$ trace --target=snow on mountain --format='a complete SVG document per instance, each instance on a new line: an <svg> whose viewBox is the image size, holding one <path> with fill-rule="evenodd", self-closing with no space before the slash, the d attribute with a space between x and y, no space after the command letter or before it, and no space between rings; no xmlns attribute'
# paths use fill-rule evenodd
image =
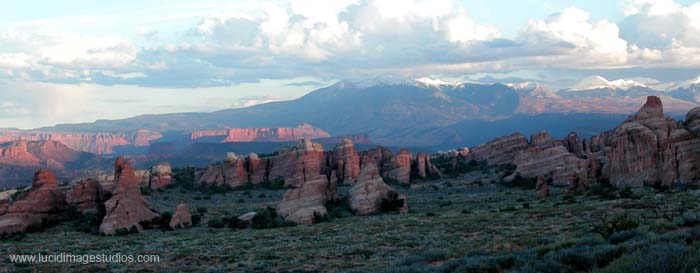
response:
<svg viewBox="0 0 700 273"><path fill-rule="evenodd" d="M694 86L692 85L700 84L700 76L684 81L669 82L659 83L652 86L651 87L657 90L664 91L671 91L679 89L684 89Z"/></svg>
<svg viewBox="0 0 700 273"><path fill-rule="evenodd" d="M647 86L634 80L628 79L619 79L610 81L605 78L600 76L594 75L582 79L572 86L568 91L579 91L584 90L603 89L624 90L628 90L633 87L645 87Z"/></svg>

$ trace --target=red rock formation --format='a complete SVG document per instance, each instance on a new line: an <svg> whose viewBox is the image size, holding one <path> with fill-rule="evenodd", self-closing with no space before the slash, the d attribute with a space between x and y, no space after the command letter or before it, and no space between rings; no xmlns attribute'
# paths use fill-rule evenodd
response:
<svg viewBox="0 0 700 273"><path fill-rule="evenodd" d="M328 213L325 204L335 198L336 190L335 185L331 184L325 176L317 176L316 178L308 181L299 188L289 190L284 194L283 199L277 206L277 213L287 220L298 224L307 225L314 224L314 215L324 216Z"/></svg>
<svg viewBox="0 0 700 273"><path fill-rule="evenodd" d="M281 150L278 155L269 158L270 162L269 180L274 180L280 178L284 179L284 185L297 187L302 185L307 181L314 179L319 175L323 173L323 167L325 164L325 155L322 145L314 143L307 139L298 142L295 148Z"/></svg>
<svg viewBox="0 0 700 273"><path fill-rule="evenodd" d="M512 164L516 154L525 149L529 146L527 139L522 134L516 133L511 135L497 138L484 144L478 146L472 149L468 158L478 161L485 161L490 165Z"/></svg>
<svg viewBox="0 0 700 273"><path fill-rule="evenodd" d="M651 95L644 106L634 115L629 118L615 130L611 140L609 152L606 152L609 161L604 168L604 173L609 177L611 184L619 186L641 186L645 184L659 184L670 185L677 177L677 163L674 156L675 150L670 136L682 137L671 133L676 127L675 121L664 116L660 99Z"/></svg>
<svg viewBox="0 0 700 273"><path fill-rule="evenodd" d="M259 158L258 154L252 153L246 158L246 168L248 172L249 179L252 184L259 184L267 179L268 169L268 160Z"/></svg>
<svg viewBox="0 0 700 273"><path fill-rule="evenodd" d="M75 206L80 211L84 213L93 213L98 214L100 206L104 200L105 195L98 181L93 179L89 179L77 183L66 193L66 202L70 205Z"/></svg>
<svg viewBox="0 0 700 273"><path fill-rule="evenodd" d="M369 215L381 212L382 206L388 203L400 204L399 211L403 213L408 212L408 205L406 196L400 194L384 183L382 178L379 174L378 168L372 163L363 164L360 176L357 183L349 190L349 198L350 206L354 213L358 215Z"/></svg>
<svg viewBox="0 0 700 273"><path fill-rule="evenodd" d="M108 133L104 132L92 133L82 133L78 132L72 133L55 132L33 131L16 131L8 132L3 138L4 141L17 141L21 140L30 141L53 141L62 143L74 150L99 154L110 154L114 153L113 148L117 146L133 145L136 146L148 146L150 141L162 138L161 134L156 132L145 130L139 130L129 133Z"/></svg>
<svg viewBox="0 0 700 273"><path fill-rule="evenodd" d="M139 183L130 164L120 157L115 161L115 181L111 198L104 203L106 214L100 226L100 232L107 235L112 235L116 234L117 230L123 229L130 230L135 227L139 232L142 228L140 222L151 220L159 215L149 209L146 202L140 192Z"/></svg>
<svg viewBox="0 0 700 273"><path fill-rule="evenodd" d="M187 206L185 202L178 204L169 224L170 228L174 229L183 228L189 228L192 224L191 215Z"/></svg>
<svg viewBox="0 0 700 273"><path fill-rule="evenodd" d="M0 164L5 164L19 166L42 166L51 165L59 169L63 169L65 164L80 160L83 154L69 148L65 145L59 142L51 141L16 141L12 142L0 144Z"/></svg>
<svg viewBox="0 0 700 273"><path fill-rule="evenodd" d="M388 168L384 173L384 177L386 177L398 181L399 183L406 184L410 183L411 165L412 156L411 152L406 149L402 149L402 150L390 159L390 163Z"/></svg>
<svg viewBox="0 0 700 273"><path fill-rule="evenodd" d="M56 178L53 173L46 169L40 169L35 175L30 189L21 193L17 198L7 209L6 214L0 216L0 234L8 234L26 231L29 227L38 227L57 219L60 213L65 208L65 197L58 188L58 184Z"/></svg>
<svg viewBox="0 0 700 273"><path fill-rule="evenodd" d="M287 128L283 127L279 128L235 128L224 130L214 130L196 131L191 133L190 139L195 140L207 137L223 137L223 139L218 142L224 143L235 142L279 142L294 141L300 139L306 139L327 138L331 135L319 128L316 128L308 124L302 124L297 127L291 128Z"/></svg>
<svg viewBox="0 0 700 273"><path fill-rule="evenodd" d="M237 187L245 185L248 181L248 173L246 169L246 159L237 157L234 153L225 162L208 166L206 170L199 174L195 184L202 186L216 186L227 185L231 187Z"/></svg>
<svg viewBox="0 0 700 273"><path fill-rule="evenodd" d="M350 184L354 183L359 175L360 165L360 158L354 147L352 140L345 138L342 144L337 145L334 149L332 157L333 169L336 171L337 177L340 181Z"/></svg>

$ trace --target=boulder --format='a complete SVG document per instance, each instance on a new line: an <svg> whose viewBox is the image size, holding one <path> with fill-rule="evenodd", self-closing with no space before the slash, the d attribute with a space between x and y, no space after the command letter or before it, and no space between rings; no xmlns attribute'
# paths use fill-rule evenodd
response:
<svg viewBox="0 0 700 273"><path fill-rule="evenodd" d="M325 204L335 198L336 190L335 185L331 185L327 177L318 175L315 179L308 181L298 188L288 190L283 196L283 200L277 205L277 213L289 221L303 225L309 225L314 224L314 215L324 216L328 213Z"/></svg>
<svg viewBox="0 0 700 273"><path fill-rule="evenodd" d="M237 219L241 221L246 222L250 224L252 223L252 221L257 214L257 212L249 212L239 216Z"/></svg>
<svg viewBox="0 0 700 273"><path fill-rule="evenodd" d="M65 207L65 199L64 195L58 188L58 184L56 178L53 173L47 169L40 169L35 173L31 188L25 191L21 192L13 203L9 205L4 215L0 216L0 234L9 234L27 231L27 229L35 227L41 227L46 224L57 220Z"/></svg>
<svg viewBox="0 0 700 273"><path fill-rule="evenodd" d="M192 224L191 215L187 206L185 202L181 202L177 206L169 224L169 227L173 229L184 228L189 228Z"/></svg>
<svg viewBox="0 0 700 273"><path fill-rule="evenodd" d="M360 176L357 183L349 190L349 197L350 207L355 214L360 215L368 215L378 213L385 209L397 209L403 213L408 212L408 205L406 196L399 193L383 182L382 178L379 174L378 168L373 163L363 164Z"/></svg>
<svg viewBox="0 0 700 273"><path fill-rule="evenodd" d="M147 203L141 194L138 182L130 163L126 162L123 158L119 157L115 163L115 182L112 191L112 196L104 203L105 209L105 215L100 226L100 232L106 235L115 235L119 229L131 230L135 229L141 232L142 228L140 222L153 220L159 215L149 209Z"/></svg>
<svg viewBox="0 0 700 273"><path fill-rule="evenodd" d="M360 167L360 158L354 147L352 140L348 138L344 138L342 143L336 146L333 151L332 158L333 169L335 170L338 180L348 184L353 184L359 175Z"/></svg>
<svg viewBox="0 0 700 273"><path fill-rule="evenodd" d="M541 131L531 135L530 140L530 146L536 146L542 149L545 149L550 148L556 146L560 144L560 141L555 140L551 138L550 134L546 131Z"/></svg>
<svg viewBox="0 0 700 273"><path fill-rule="evenodd" d="M390 159L390 163L388 168L384 173L384 177L390 178L402 184L406 184L410 183L411 165L412 157L411 152L406 149L402 149L402 150Z"/></svg>

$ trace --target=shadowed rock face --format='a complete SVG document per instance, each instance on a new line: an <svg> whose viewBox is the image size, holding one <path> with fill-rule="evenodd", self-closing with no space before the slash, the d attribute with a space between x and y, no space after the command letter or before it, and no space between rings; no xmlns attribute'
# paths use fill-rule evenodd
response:
<svg viewBox="0 0 700 273"><path fill-rule="evenodd" d="M140 222L151 220L159 215L149 209L146 202L142 196L140 190L139 183L130 164L120 157L115 161L115 183L112 192L112 197L104 203L106 214L100 226L100 232L107 235L114 235L120 229L125 229L129 230L135 228L140 231L142 228Z"/></svg>
<svg viewBox="0 0 700 273"><path fill-rule="evenodd" d="M170 227L174 229L183 228L189 228L192 224L191 215L187 206L185 202L178 204L169 224Z"/></svg>
<svg viewBox="0 0 700 273"><path fill-rule="evenodd" d="M381 212L383 207L391 203L400 205L397 209L403 213L408 212L408 204L406 196L399 193L394 190L385 183L383 181L376 166L373 163L363 164L360 176L357 183L349 190L349 197L350 207L356 215L368 215Z"/></svg>
<svg viewBox="0 0 700 273"><path fill-rule="evenodd" d="M104 199L103 199L106 195L98 181L93 179L89 179L77 183L66 193L66 202L70 205L75 206L80 211L84 213L98 213Z"/></svg>
<svg viewBox="0 0 700 273"><path fill-rule="evenodd" d="M0 234L8 234L25 231L31 227L39 227L47 223L57 220L60 213L65 207L65 197L58 188L58 184L53 173L46 169L40 169L34 176L31 188L26 191L21 193L11 205L7 209L6 214L0 216Z"/></svg>
<svg viewBox="0 0 700 273"><path fill-rule="evenodd" d="M672 119L664 116L663 107L659 98L650 96L644 106L634 115L629 118L615 130L610 139L609 151L607 152L608 162L604 168L604 172L609 178L611 183L618 186L641 186L645 184L661 184L668 185L680 178L687 178L695 176L686 174L680 175L678 165L677 156L688 157L687 152L698 148L692 136L685 128L677 128L676 122ZM685 162L693 161L693 157L685 158Z"/></svg>
<svg viewBox="0 0 700 273"><path fill-rule="evenodd" d="M333 170L335 170L338 180L348 184L353 184L359 175L360 169L360 158L353 144L352 140L345 138L343 142L335 147L333 151L332 158Z"/></svg>
<svg viewBox="0 0 700 273"><path fill-rule="evenodd" d="M419 152L416 156L415 163L415 168L417 177L423 179L430 177L437 177L441 176L440 172L436 166L432 165L429 155L424 153Z"/></svg>
<svg viewBox="0 0 700 273"><path fill-rule="evenodd" d="M384 176L391 179L398 181L399 183L406 184L410 183L411 165L412 157L411 152L405 149L403 149L390 159L390 163L387 170L385 171Z"/></svg>
<svg viewBox="0 0 700 273"><path fill-rule="evenodd" d="M328 178L319 175L315 179L308 181L298 188L289 190L284 194L283 199L277 206L277 213L287 220L298 224L307 225L314 224L314 215L323 216L327 215L326 203L334 199L336 194L336 185L329 182Z"/></svg>

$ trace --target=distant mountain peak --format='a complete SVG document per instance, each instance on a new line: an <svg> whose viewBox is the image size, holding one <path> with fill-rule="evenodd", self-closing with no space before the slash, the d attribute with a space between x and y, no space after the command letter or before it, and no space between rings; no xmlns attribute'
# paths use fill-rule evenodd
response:
<svg viewBox="0 0 700 273"><path fill-rule="evenodd" d="M646 87L645 85L636 81L627 79L619 79L611 81L601 76L593 75L580 80L569 89L571 91L586 90L601 89L624 90L628 90L633 87Z"/></svg>
<svg viewBox="0 0 700 273"><path fill-rule="evenodd" d="M422 77L414 80L415 83L420 86L431 87L439 89L441 89L446 86L453 87L457 87L463 84L462 82L454 81L446 81L429 77Z"/></svg>

